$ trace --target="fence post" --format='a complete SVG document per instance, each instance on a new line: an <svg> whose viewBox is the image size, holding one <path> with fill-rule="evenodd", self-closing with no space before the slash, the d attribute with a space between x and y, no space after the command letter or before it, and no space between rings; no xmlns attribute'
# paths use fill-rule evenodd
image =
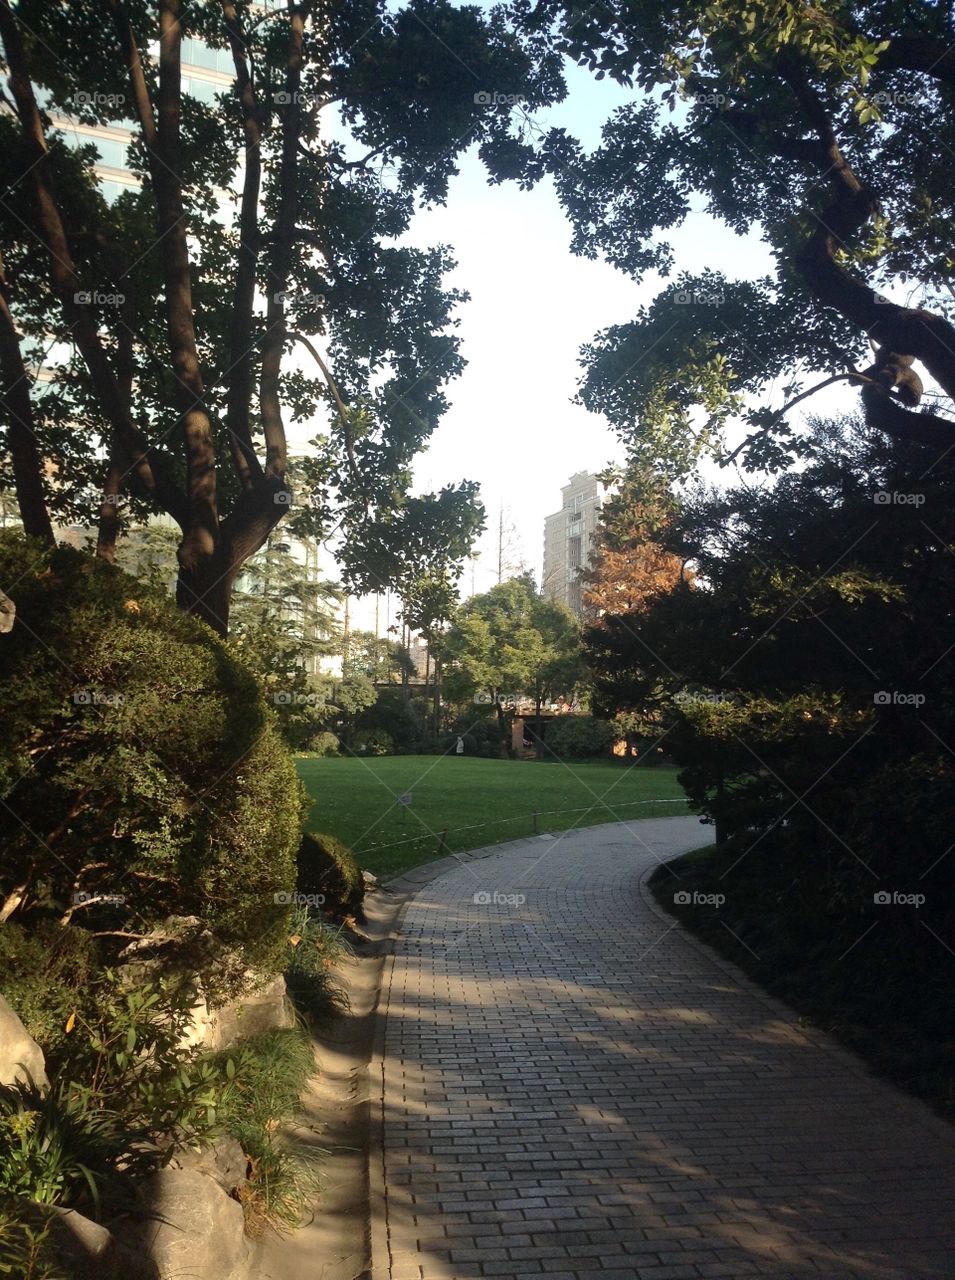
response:
<svg viewBox="0 0 955 1280"><path fill-rule="evenodd" d="M439 834L438 838L437 855L439 856L449 853L446 843L446 837L448 833L448 828L446 828Z"/></svg>

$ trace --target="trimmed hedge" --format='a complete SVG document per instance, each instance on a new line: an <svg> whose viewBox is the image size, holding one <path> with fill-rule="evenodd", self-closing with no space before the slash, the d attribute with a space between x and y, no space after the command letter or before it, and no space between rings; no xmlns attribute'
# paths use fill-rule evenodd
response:
<svg viewBox="0 0 955 1280"><path fill-rule="evenodd" d="M61 920L113 938L117 950L129 940L118 935L147 933L170 915L197 917L247 965L263 972L279 971L289 914L280 892L292 884L303 809L303 790L255 679L207 626L177 609L165 594L84 553L63 546L52 551L17 534L1 533L0 579L17 606L15 628L0 642L0 681L4 688L4 733L0 749L0 783L8 805L0 811L0 896L17 904L10 919L33 932L42 921Z"/></svg>
<svg viewBox="0 0 955 1280"><path fill-rule="evenodd" d="M359 920L363 919L364 880L355 855L345 844L333 836L321 833L305 833L301 841L298 856L298 885L300 893L322 895L324 900L321 908L324 915L339 920L350 914Z"/></svg>

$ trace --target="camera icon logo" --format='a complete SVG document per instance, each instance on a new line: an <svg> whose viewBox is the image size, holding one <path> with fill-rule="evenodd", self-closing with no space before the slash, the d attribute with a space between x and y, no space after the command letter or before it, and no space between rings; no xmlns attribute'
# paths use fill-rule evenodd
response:
<svg viewBox="0 0 955 1280"><path fill-rule="evenodd" d="M881 491L874 494L874 503L877 505L890 505L892 501L891 493Z"/></svg>
<svg viewBox="0 0 955 1280"><path fill-rule="evenodd" d="M688 905L691 901L691 894L687 891L676 891L673 900L675 905Z"/></svg>
<svg viewBox="0 0 955 1280"><path fill-rule="evenodd" d="M873 894L873 900L876 905L888 905L891 901L891 895L886 891L878 891Z"/></svg>
<svg viewBox="0 0 955 1280"><path fill-rule="evenodd" d="M492 894L488 891L477 891L473 896L473 902L477 905L489 905L492 900Z"/></svg>
<svg viewBox="0 0 955 1280"><path fill-rule="evenodd" d="M293 896L291 892L287 891L278 891L273 894L273 902L277 905L287 905L291 904Z"/></svg>
<svg viewBox="0 0 955 1280"><path fill-rule="evenodd" d="M274 93L273 96L273 101L278 105L288 105L292 103L293 99L292 94L286 90L282 90Z"/></svg>
<svg viewBox="0 0 955 1280"><path fill-rule="evenodd" d="M277 492L273 495L273 503L276 505L288 506L292 504L292 493L284 489L283 491Z"/></svg>

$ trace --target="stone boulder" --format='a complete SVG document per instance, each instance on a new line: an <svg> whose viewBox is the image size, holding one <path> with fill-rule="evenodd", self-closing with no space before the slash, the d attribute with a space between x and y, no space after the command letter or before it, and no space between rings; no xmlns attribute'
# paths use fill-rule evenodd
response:
<svg viewBox="0 0 955 1280"><path fill-rule="evenodd" d="M0 994L0 1083L7 1084L26 1081L28 1074L39 1087L48 1088L49 1082L46 1073L44 1056L39 1046L29 1034L16 1012L5 998Z"/></svg>
<svg viewBox="0 0 955 1280"><path fill-rule="evenodd" d="M263 985L211 1011L210 1024L205 1043L211 1049L225 1049L241 1041L268 1031L292 1028L295 1024L295 1015L287 995L285 979L281 974Z"/></svg>
<svg viewBox="0 0 955 1280"><path fill-rule="evenodd" d="M155 1174L143 1184L145 1208L149 1216L136 1227L144 1251L156 1267L158 1280L245 1280L249 1277L251 1248L244 1231L244 1218L241 1206L227 1194L215 1179L195 1169L175 1169L167 1167Z"/></svg>
<svg viewBox="0 0 955 1280"><path fill-rule="evenodd" d="M237 1139L229 1135L224 1135L198 1150L188 1148L177 1150L167 1167L171 1169L189 1169L203 1174L213 1179L227 1192L232 1192L247 1179L248 1159Z"/></svg>

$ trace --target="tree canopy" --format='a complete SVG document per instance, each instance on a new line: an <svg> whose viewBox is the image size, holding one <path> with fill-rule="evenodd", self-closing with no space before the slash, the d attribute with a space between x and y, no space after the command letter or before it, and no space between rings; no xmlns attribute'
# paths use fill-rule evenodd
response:
<svg viewBox="0 0 955 1280"><path fill-rule="evenodd" d="M954 17L946 7L923 3L801 3L785 0L760 5L692 0L665 6L628 0L584 11L564 0L516 0L524 30L546 36L556 50L636 91L634 100L608 119L600 145L588 153L566 130L549 130L527 165L528 181L550 172L572 225L576 252L605 259L637 279L658 271L665 286L630 322L609 327L586 348L581 400L607 416L639 454L684 477L704 451L727 458L726 428L746 429L737 455L750 468L780 469L805 452L807 443L769 393L779 379L788 405L807 376L844 379L859 387L867 423L942 453L954 442L955 349L950 231L953 208L948 156L953 144ZM670 234L701 208L737 232L761 235L775 266L762 280L733 279L714 267L696 276L677 271ZM936 387L926 393L912 363L917 360Z"/></svg>
<svg viewBox="0 0 955 1280"><path fill-rule="evenodd" d="M498 718L502 754L506 754L509 743L505 705L508 699L525 694L536 701L539 713L541 703L558 694L570 694L582 677L579 629L573 613L564 605L539 594L529 574L495 585L489 592L471 597L461 607L440 647L445 668L445 689L451 697L493 705Z"/></svg>
<svg viewBox="0 0 955 1280"><path fill-rule="evenodd" d="M341 536L345 578L357 587L393 581L396 561L423 558L481 524L472 483L449 484L437 495L409 500L410 466L446 408L445 386L462 368L453 310L465 295L444 285L450 252L398 244L418 202L441 202L462 150L476 142L493 175L503 174L517 139L509 102L546 102L561 92L556 55L517 39L499 12L416 0L396 10L374 0L336 7L303 0L259 6L244 0L105 0L63 7L37 0L1 1L0 28L11 110L0 118L0 181L12 197L0 201L0 424L12 462L0 472L0 485L15 485L25 531L50 542L53 522L98 523L98 554L111 560L123 521L165 511L180 526L178 602L223 632L235 575L289 510L303 533ZM126 161L137 183L109 202L95 179L96 142L68 145L71 129L126 127L134 130ZM210 100L182 70L204 46L233 77ZM291 494L287 430L293 424L319 424L319 439Z"/></svg>

